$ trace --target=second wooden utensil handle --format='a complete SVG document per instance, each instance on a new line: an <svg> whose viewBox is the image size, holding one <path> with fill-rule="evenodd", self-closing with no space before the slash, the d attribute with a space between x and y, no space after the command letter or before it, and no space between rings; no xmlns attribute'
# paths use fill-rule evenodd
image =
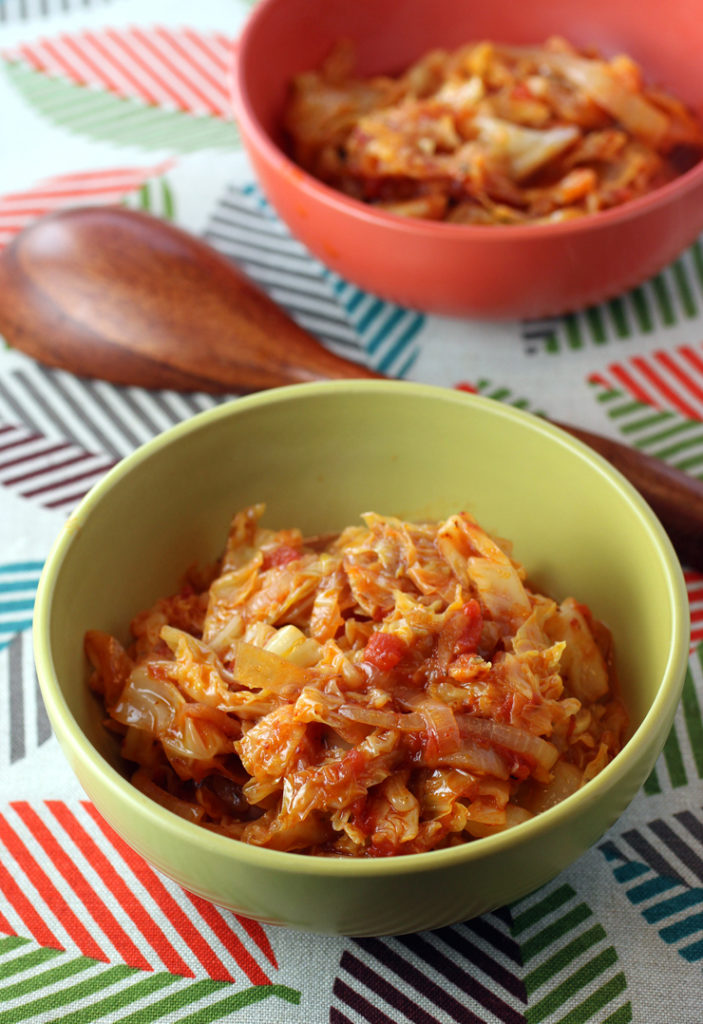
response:
<svg viewBox="0 0 703 1024"><path fill-rule="evenodd" d="M703 482L657 459L605 437L566 424L556 424L569 433L598 451L636 487L662 522L682 562L698 569L703 569Z"/></svg>

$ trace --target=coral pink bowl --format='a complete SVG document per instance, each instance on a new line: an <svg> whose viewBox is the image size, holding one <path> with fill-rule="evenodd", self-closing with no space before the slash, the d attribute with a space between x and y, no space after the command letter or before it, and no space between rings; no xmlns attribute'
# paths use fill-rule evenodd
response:
<svg viewBox="0 0 703 1024"><path fill-rule="evenodd" d="M433 46L449 48L480 38L513 43L537 43L559 33L576 44L597 46L605 53L626 52L642 64L648 80L666 88L698 110L703 112L703 76L700 72L703 32L699 0L594 0L576 5L559 0L491 0L358 0L347 4L331 0L262 0L241 35L233 76L234 109L244 143L264 193L293 233L334 272L382 298L427 311L490 318L528 318L566 312L605 300L644 281L678 256L703 231L703 162L658 191L616 209L562 224L494 227L455 225L404 219L374 210L316 181L285 156L279 129L281 110L289 81L297 72L317 66L340 36L354 41L360 74L396 73Z"/></svg>

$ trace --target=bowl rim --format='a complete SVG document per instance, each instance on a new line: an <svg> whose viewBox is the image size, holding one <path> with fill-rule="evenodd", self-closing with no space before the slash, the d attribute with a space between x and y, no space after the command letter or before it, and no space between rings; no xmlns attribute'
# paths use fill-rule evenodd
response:
<svg viewBox="0 0 703 1024"><path fill-rule="evenodd" d="M239 398L200 412L152 438L123 459L95 484L67 519L52 546L40 576L33 615L34 656L41 693L60 745L71 749L70 765L79 759L93 777L100 776L113 795L138 818L149 817L174 838L187 838L189 845L252 868L277 870L283 873L363 878L431 871L488 859L523 839L536 839L587 811L629 774L633 765L647 759L650 735L656 732L660 721L673 715L681 694L688 658L690 615L686 586L677 555L658 518L635 488L599 454L560 428L538 416L487 397L439 386L403 381L358 379L294 384ZM175 814L148 798L106 760L81 729L68 704L55 671L50 644L52 598L61 569L85 520L131 470L185 436L209 428L210 424L263 405L284 403L327 394L387 394L392 391L422 400L438 400L474 406L550 437L616 486L651 537L653 547L666 572L668 602L672 612L673 627L662 681L649 710L620 753L584 788L553 807L511 829L451 848L377 858L316 857L254 846L208 830Z"/></svg>
<svg viewBox="0 0 703 1024"><path fill-rule="evenodd" d="M269 17L269 10L283 5L286 0L261 0L244 24L230 57L229 89L235 120L239 126L245 146L255 147L262 158L288 180L294 182L309 199L320 202L335 213L351 217L370 227L382 228L402 236L422 236L427 239L498 244L502 241L512 244L523 238L577 237L618 226L657 210L703 186L703 157L684 173L650 192L613 208L566 221L548 223L512 225L488 225L458 224L405 217L379 209L347 195L316 178L295 162L272 138L257 117L248 91L244 69L255 36L262 21Z"/></svg>

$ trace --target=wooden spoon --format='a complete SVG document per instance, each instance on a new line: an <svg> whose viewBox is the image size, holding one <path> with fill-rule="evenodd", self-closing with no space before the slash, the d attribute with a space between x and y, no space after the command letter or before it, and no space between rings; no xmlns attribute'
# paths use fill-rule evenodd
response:
<svg viewBox="0 0 703 1024"><path fill-rule="evenodd" d="M84 376L95 377L123 385L227 393L249 392L291 383L340 378L378 378L382 375L330 353L215 250L187 233L153 216L116 207L81 207L40 218L22 232L0 253L0 331L9 343L43 363ZM684 563L703 570L703 483L633 448L575 427L557 424L604 456L639 490L662 521Z"/></svg>
<svg viewBox="0 0 703 1024"><path fill-rule="evenodd" d="M219 393L255 391L286 384L333 378L378 377L375 373L332 354L310 336L219 253L190 234L150 215L117 207L86 207L67 210L38 219L21 233L3 251L0 258L0 329L9 343L47 365L124 385Z"/></svg>

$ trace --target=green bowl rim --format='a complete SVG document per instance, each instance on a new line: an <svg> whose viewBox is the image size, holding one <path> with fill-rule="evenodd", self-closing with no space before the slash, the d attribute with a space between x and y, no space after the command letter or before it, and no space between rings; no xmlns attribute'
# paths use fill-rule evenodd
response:
<svg viewBox="0 0 703 1024"><path fill-rule="evenodd" d="M438 386L404 381L355 379L295 384L237 398L201 412L155 436L120 461L87 494L67 520L51 548L39 580L33 619L34 653L40 687L50 720L62 746L67 744L94 776L100 775L116 797L130 805L136 816L147 815L176 838L247 865L296 874L350 877L422 872L492 857L509 845L552 830L592 807L639 762L648 761L650 769L661 750L648 751L648 740L661 721L672 718L681 695L688 659L690 616L687 592L679 560L659 520L637 490L599 454L558 427L536 415L484 396ZM81 730L62 693L54 670L49 641L51 601L61 566L82 523L110 489L136 466L183 436L207 427L215 420L239 414L257 406L305 399L310 396L332 393L358 394L393 391L420 399L430 399L476 406L500 418L512 420L549 437L568 449L616 486L650 534L652 544L666 571L673 628L665 670L654 702L620 754L581 790L559 804L512 829L451 848L384 858L351 859L330 857L316 857L253 846L210 831L180 817L149 799L106 761Z"/></svg>

